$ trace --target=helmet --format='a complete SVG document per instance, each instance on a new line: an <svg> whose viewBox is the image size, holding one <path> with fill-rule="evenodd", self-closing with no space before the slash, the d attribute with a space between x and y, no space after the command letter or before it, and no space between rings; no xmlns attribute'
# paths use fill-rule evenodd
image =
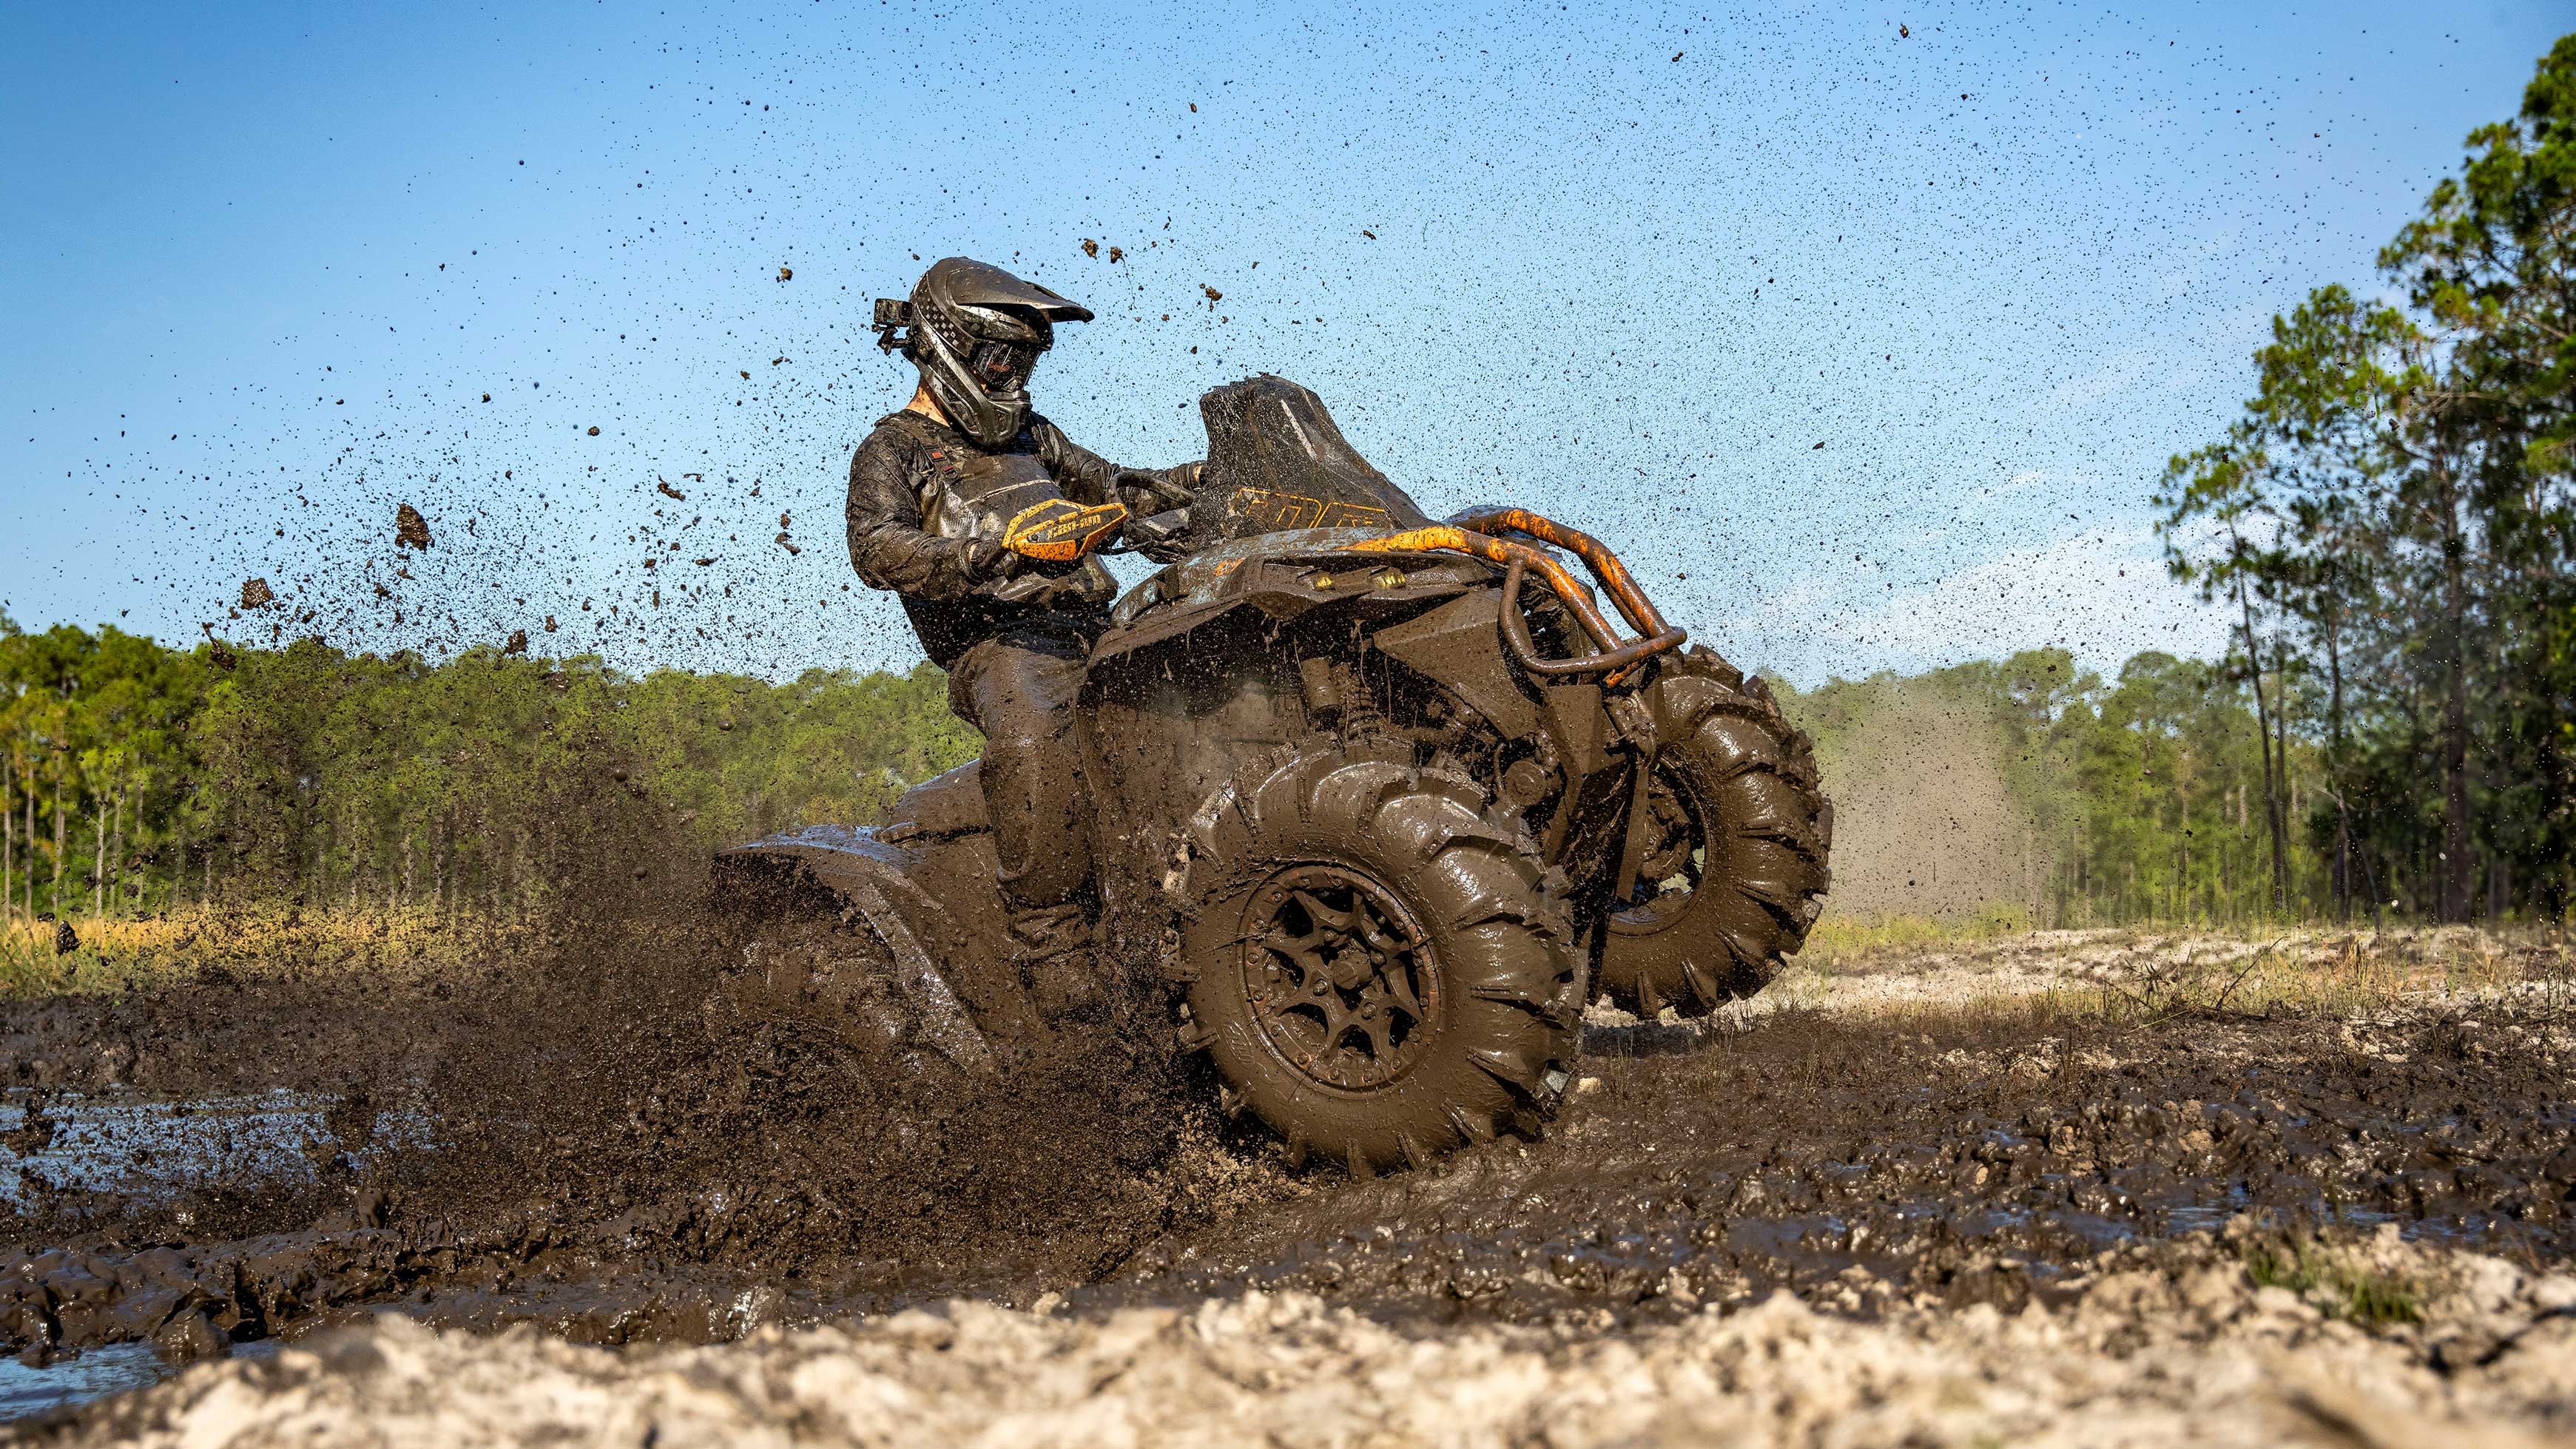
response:
<svg viewBox="0 0 2576 1449"><path fill-rule="evenodd" d="M1038 355L1052 345L1055 321L1091 321L1093 313L1054 292L984 263L954 256L936 262L922 275L906 301L879 300L874 323L882 349L900 348L919 369L922 382L953 425L982 447L1001 448L1017 437L1031 410L1026 386ZM899 339L895 329L909 326Z"/></svg>

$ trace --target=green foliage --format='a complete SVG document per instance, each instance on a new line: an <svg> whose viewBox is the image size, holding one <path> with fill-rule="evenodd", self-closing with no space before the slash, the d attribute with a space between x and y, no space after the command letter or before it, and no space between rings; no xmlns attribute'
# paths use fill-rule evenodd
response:
<svg viewBox="0 0 2576 1449"><path fill-rule="evenodd" d="M415 655L348 655L310 639L277 650L171 649L111 628L24 633L0 617L0 807L6 807L6 895L22 915L133 917L184 903L308 895L318 904L525 907L618 851L634 851L639 820L684 856L805 822L873 820L908 785L974 756L981 742L946 712L944 675L925 665L903 676L814 670L782 686L742 676L659 673L628 680L591 659L531 660L483 648L434 667Z"/></svg>
<svg viewBox="0 0 2576 1449"><path fill-rule="evenodd" d="M2296 835L2328 850L2332 893L2463 920L2480 904L2561 919L2576 899L2576 499L2576 35L2544 57L2516 118L2474 131L2461 175L2443 181L2378 260L2404 307L2362 301L2341 285L2317 288L2255 355L2258 390L2222 441L2172 460L2156 500L2175 573L2228 604L2239 631L2228 667L2251 684L2265 732L2267 827L2286 901ZM2320 754L2322 811L2302 816L2285 782L2303 735Z"/></svg>

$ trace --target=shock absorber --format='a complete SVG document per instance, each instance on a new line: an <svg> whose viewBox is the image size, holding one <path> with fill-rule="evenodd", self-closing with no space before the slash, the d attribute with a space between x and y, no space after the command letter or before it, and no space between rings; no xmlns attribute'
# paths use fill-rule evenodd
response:
<svg viewBox="0 0 2576 1449"><path fill-rule="evenodd" d="M1301 660L1299 668L1301 693L1312 724L1335 730L1346 750L1355 751L1387 734L1386 720L1355 661L1320 654Z"/></svg>

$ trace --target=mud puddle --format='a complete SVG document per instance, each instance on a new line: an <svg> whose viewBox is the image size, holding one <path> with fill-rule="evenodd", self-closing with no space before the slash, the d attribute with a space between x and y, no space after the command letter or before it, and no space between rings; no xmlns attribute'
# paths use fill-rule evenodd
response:
<svg viewBox="0 0 2576 1449"><path fill-rule="evenodd" d="M2576 1132L2565 1090L2569 1028L2553 1014L2496 1003L2429 1003L2374 1020L2180 1018L2124 1029L2017 1013L1912 1014L1898 1022L1774 1012L1692 1054L1597 1059L1546 1142L1497 1144L1376 1183L1284 1169L1269 1142L1206 1111L1210 1092L1107 1022L1088 1056L1044 1065L984 1094L918 1090L850 1043L709 1009L702 963L675 951L580 1011L599 981L576 969L379 1003L371 1027L313 999L280 997L225 1019L294 1038L299 1012L331 1012L310 1037L399 1043L376 1073L324 1052L259 1091L227 1053L204 1096L149 1105L94 1082L10 1101L59 1125L26 1157L53 1191L22 1203L0 1262L0 1333L28 1365L3 1386L13 1414L60 1407L151 1373L391 1311L438 1326L531 1329L575 1344L723 1343L779 1326L889 1317L956 1298L1098 1318L1280 1292L1402 1332L1639 1333L1789 1293L1820 1311L1866 1322L1907 1313L2062 1306L2086 1292L2106 1254L2207 1253L2215 1229L2357 1238L2385 1225L2402 1240L2544 1268L2567 1260ZM90 1061L206 1005L184 997L127 1002L79 1042L59 1014L0 1026L0 1051Z"/></svg>
<svg viewBox="0 0 2576 1449"><path fill-rule="evenodd" d="M0 1096L0 1167L15 1169L0 1176L0 1205L22 1214L65 1192L129 1202L149 1202L227 1179L255 1179L308 1186L338 1148L325 1121L335 1104L282 1086L263 1093L168 1099L130 1091L46 1093L17 1088ZM417 1141L425 1126L418 1117L387 1114L374 1123L370 1136L380 1142Z"/></svg>

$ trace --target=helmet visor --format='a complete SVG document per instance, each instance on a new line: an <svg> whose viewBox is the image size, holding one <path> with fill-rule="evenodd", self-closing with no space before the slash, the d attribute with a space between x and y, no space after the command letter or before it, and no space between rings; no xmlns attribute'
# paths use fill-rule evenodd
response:
<svg viewBox="0 0 2576 1449"><path fill-rule="evenodd" d="M968 361L968 369L977 384L989 394L1009 395L1024 391L1035 366L1039 349L1031 345L1007 342L985 341L975 347Z"/></svg>

